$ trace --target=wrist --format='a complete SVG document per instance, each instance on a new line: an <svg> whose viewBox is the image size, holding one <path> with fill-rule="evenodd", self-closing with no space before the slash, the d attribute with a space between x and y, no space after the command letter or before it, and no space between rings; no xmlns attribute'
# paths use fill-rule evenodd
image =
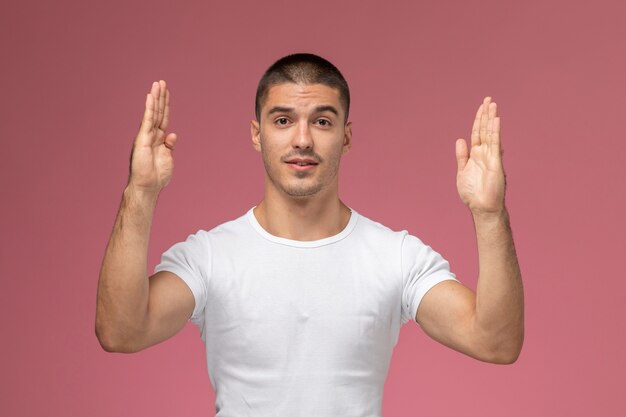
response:
<svg viewBox="0 0 626 417"><path fill-rule="evenodd" d="M509 215L507 210L504 206L500 209L495 211L476 211L470 210L474 221L477 224L490 224L503 222L508 223L509 219Z"/></svg>
<svg viewBox="0 0 626 417"><path fill-rule="evenodd" d="M130 183L129 183L124 190L123 194L123 198L127 203L138 206L146 206L146 205L154 207L156 204L158 198L159 192L158 190L148 189L144 187L136 186Z"/></svg>

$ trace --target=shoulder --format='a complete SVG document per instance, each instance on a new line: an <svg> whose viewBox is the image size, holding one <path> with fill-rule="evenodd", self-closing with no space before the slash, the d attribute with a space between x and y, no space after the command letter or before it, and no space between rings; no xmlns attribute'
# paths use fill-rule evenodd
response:
<svg viewBox="0 0 626 417"><path fill-rule="evenodd" d="M400 250L405 261L413 259L429 260L441 256L418 237L405 229L396 231L384 225L379 222L359 214L357 227L355 229L359 238L371 243L381 248L385 247L391 250Z"/></svg>
<svg viewBox="0 0 626 417"><path fill-rule="evenodd" d="M222 223L209 229L200 229L190 236L195 236L196 238L207 239L211 239L217 237L226 237L232 235L239 235L250 230L250 227L248 219L248 212L238 218Z"/></svg>
<svg viewBox="0 0 626 417"><path fill-rule="evenodd" d="M357 213L357 223L351 236L354 240L358 241L360 245L364 245L371 250L384 254L393 258L401 251L404 244L405 238L410 234L405 230L396 231L377 221Z"/></svg>
<svg viewBox="0 0 626 417"><path fill-rule="evenodd" d="M193 233L188 234L186 238L171 246L168 252L188 252L202 254L210 251L213 246L211 242L226 242L230 239L239 237L248 229L246 215L243 215L236 219L218 225L210 229L200 229Z"/></svg>
<svg viewBox="0 0 626 417"><path fill-rule="evenodd" d="M353 210L353 211L357 216L357 224L355 228L358 233L366 235L370 237L382 238L383 239L398 240L402 241L409 233L405 230L396 231L375 220L373 220Z"/></svg>

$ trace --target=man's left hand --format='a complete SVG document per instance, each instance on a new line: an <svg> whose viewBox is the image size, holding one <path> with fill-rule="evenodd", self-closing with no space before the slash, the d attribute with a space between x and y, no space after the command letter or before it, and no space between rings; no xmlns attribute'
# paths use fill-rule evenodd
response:
<svg viewBox="0 0 626 417"><path fill-rule="evenodd" d="M505 177L503 168L500 141L500 119L497 115L497 104L491 101L491 97L486 97L477 112L473 125L471 135L471 147L469 151L465 139L457 139L456 144L456 155L458 168L457 175L457 188L461 199L470 209L473 215L485 215L501 213L504 209Z"/></svg>

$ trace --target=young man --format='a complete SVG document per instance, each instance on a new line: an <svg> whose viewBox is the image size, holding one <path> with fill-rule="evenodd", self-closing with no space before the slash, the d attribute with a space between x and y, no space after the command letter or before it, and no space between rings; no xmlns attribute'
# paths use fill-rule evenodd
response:
<svg viewBox="0 0 626 417"><path fill-rule="evenodd" d="M104 260L99 281L96 333L106 351L135 352L165 340L179 331L190 318L199 327L206 346L208 369L216 394L217 415L328 416L380 416L383 388L391 355L402 324L414 319L434 340L480 360L496 363L513 363L520 353L523 339L523 295L521 279L504 202L505 182L502 164L496 104L486 97L477 112L472 131L470 149L463 138L456 142L458 192L473 216L478 242L480 273L476 294L457 281L443 257L406 232L395 232L364 217L341 202L338 193L339 161L352 145L348 86L340 73L330 62L308 53L286 56L269 68L258 85L255 120L251 122L252 144L261 153L265 167L265 192L263 200L243 216L207 232L202 230L168 249L150 280L146 270L149 231L158 195L171 179L176 135L167 132L169 117L169 93L163 80L153 84L132 155L130 176Z"/></svg>

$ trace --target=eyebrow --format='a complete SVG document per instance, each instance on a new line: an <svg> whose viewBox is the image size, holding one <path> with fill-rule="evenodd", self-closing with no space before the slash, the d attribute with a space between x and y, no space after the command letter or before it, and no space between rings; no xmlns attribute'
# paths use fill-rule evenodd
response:
<svg viewBox="0 0 626 417"><path fill-rule="evenodd" d="M322 105L315 108L315 110L316 113L321 113L327 111L334 113L337 116L339 116L339 112L338 111L334 106L330 105Z"/></svg>
<svg viewBox="0 0 626 417"><path fill-rule="evenodd" d="M268 115L271 115L275 113L292 113L294 112L294 108L289 107L275 106L269 110Z"/></svg>
<svg viewBox="0 0 626 417"><path fill-rule="evenodd" d="M271 115L277 113L292 113L296 110L293 107L275 106L269 110L268 115ZM315 108L315 113L321 113L327 111L331 112L337 116L339 116L339 112L334 106L330 105L320 105Z"/></svg>

